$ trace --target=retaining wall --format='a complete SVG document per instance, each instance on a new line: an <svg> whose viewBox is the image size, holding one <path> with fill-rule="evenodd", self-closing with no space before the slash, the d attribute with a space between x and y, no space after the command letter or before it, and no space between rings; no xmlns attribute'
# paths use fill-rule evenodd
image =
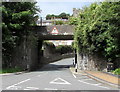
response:
<svg viewBox="0 0 120 92"><path fill-rule="evenodd" d="M78 52L77 57L78 69L84 70L88 70L101 71L107 71L107 60L100 56L96 55L80 54Z"/></svg>
<svg viewBox="0 0 120 92"><path fill-rule="evenodd" d="M40 49L38 50L38 44L38 40L37 39L32 36L34 35L29 35L28 37L24 38L20 44L20 45L15 48L12 57L13 55L12 60L11 66L14 67L19 67L23 69L24 70L34 70L39 66L39 62L40 62L38 58L40 57L38 53L38 51L40 52L41 46L40 48L39 46Z"/></svg>
<svg viewBox="0 0 120 92"><path fill-rule="evenodd" d="M74 53L69 53L65 54L61 54L63 55L58 54L54 54L48 57L41 57L41 61L45 61L40 63L42 64L39 65L44 65L50 63L63 59L67 58L71 58L74 57Z"/></svg>

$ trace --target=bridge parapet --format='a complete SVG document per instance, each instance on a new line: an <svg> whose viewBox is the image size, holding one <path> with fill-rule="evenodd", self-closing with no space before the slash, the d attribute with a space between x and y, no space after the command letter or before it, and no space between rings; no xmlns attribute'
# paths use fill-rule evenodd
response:
<svg viewBox="0 0 120 92"><path fill-rule="evenodd" d="M48 26L36 26L32 27L32 30L38 33L40 33L44 35L46 34L46 35L50 34L53 35L55 34L52 34L52 30L53 32L54 30L59 32L55 35L74 35L73 34L74 30L74 26L70 25L50 25Z"/></svg>
<svg viewBox="0 0 120 92"><path fill-rule="evenodd" d="M32 29L34 33L35 31L35 34L40 38L38 39L45 40L73 40L73 35L74 27L70 25L59 25L53 26L55 25L51 25L47 26L34 26ZM52 31L58 31L56 34L52 33Z"/></svg>

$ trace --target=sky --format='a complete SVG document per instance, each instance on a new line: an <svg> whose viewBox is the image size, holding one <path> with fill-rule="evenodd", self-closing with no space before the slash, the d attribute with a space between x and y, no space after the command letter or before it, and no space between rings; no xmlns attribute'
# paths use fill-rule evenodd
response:
<svg viewBox="0 0 120 92"><path fill-rule="evenodd" d="M44 17L48 14L52 14L59 15L59 14L64 12L69 14L72 15L73 13L73 8L80 8L80 9L84 6L88 6L92 3L96 1L94 0L89 1L91 0L83 0L85 1L81 0L83 1L79 0L58 0L60 1L56 0L36 0L37 2L37 6L42 10L40 14L39 15L40 17Z"/></svg>

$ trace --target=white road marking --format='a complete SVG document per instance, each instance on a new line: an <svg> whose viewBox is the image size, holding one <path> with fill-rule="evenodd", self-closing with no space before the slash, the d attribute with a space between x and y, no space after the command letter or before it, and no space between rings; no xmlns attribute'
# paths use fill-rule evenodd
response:
<svg viewBox="0 0 120 92"><path fill-rule="evenodd" d="M9 88L8 89L12 90L16 90L22 88L19 86L12 86Z"/></svg>
<svg viewBox="0 0 120 92"><path fill-rule="evenodd" d="M93 80L91 79L81 79L84 80Z"/></svg>
<svg viewBox="0 0 120 92"><path fill-rule="evenodd" d="M95 86L104 88L109 89L108 87L98 86L102 84L101 83L95 84L89 83L84 81L78 80L78 81L86 84L93 85Z"/></svg>
<svg viewBox="0 0 120 92"><path fill-rule="evenodd" d="M89 83L84 81L78 80L79 81L86 84L93 85L100 85L100 83L96 84Z"/></svg>
<svg viewBox="0 0 120 92"><path fill-rule="evenodd" d="M55 79L49 83L53 84L72 84L70 83L65 80L61 78L57 78ZM63 82L55 82L59 80Z"/></svg>
<svg viewBox="0 0 120 92"><path fill-rule="evenodd" d="M98 86L98 87L107 88L105 89L110 89L110 88L102 86Z"/></svg>
<svg viewBox="0 0 120 92"><path fill-rule="evenodd" d="M25 80L20 82L13 85L7 87L6 89L8 89L16 87L16 85L18 85L28 81L32 79L27 79Z"/></svg>
<svg viewBox="0 0 120 92"><path fill-rule="evenodd" d="M46 90L57 90L59 89L51 88L43 88Z"/></svg>
<svg viewBox="0 0 120 92"><path fill-rule="evenodd" d="M107 83L108 85L108 82L106 82L103 80L101 80L92 76L89 75L90 77L97 80L102 82L103 83ZM119 86L116 84L109 83L109 85L117 87Z"/></svg>
<svg viewBox="0 0 120 92"><path fill-rule="evenodd" d="M39 88L33 87L27 87L23 90L39 90Z"/></svg>
<svg viewBox="0 0 120 92"><path fill-rule="evenodd" d="M75 79L77 77L73 74L71 74L74 76Z"/></svg>

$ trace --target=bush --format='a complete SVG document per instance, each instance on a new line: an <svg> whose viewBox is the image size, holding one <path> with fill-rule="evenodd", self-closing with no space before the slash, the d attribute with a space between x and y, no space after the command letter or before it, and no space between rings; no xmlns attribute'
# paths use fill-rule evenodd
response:
<svg viewBox="0 0 120 92"><path fill-rule="evenodd" d="M113 74L120 75L120 68L116 68L118 69L114 69L116 70L112 72L115 73Z"/></svg>
<svg viewBox="0 0 120 92"><path fill-rule="evenodd" d="M78 18L76 19L72 19L76 22L74 23L75 22L70 23L75 25L75 32L74 37L75 43L74 47L76 47L80 53L95 54L99 53L100 54L104 57L109 61L113 61L118 58L120 57L120 37L120 2L104 2L100 3L95 3L91 4L91 6L83 8L83 9L80 13Z"/></svg>
<svg viewBox="0 0 120 92"><path fill-rule="evenodd" d="M73 51L73 47L70 45L60 45L56 47L56 51L59 53L63 54L68 53L72 53Z"/></svg>
<svg viewBox="0 0 120 92"><path fill-rule="evenodd" d="M51 48L55 48L55 45L51 42L45 42L47 41L43 42L43 44L50 47Z"/></svg>
<svg viewBox="0 0 120 92"><path fill-rule="evenodd" d="M29 28L35 23L35 18L36 14L38 11L37 7L36 6L36 2L2 2L2 5L0 7L0 11L2 11L2 57L3 61L2 65L4 68L9 67L9 66L12 61L12 57L14 57L13 54L14 49L18 46L29 33L32 32Z"/></svg>
<svg viewBox="0 0 120 92"><path fill-rule="evenodd" d="M55 21L55 24L58 25L63 25L65 23L63 21L59 20L57 21ZM54 24L54 22L52 23Z"/></svg>

